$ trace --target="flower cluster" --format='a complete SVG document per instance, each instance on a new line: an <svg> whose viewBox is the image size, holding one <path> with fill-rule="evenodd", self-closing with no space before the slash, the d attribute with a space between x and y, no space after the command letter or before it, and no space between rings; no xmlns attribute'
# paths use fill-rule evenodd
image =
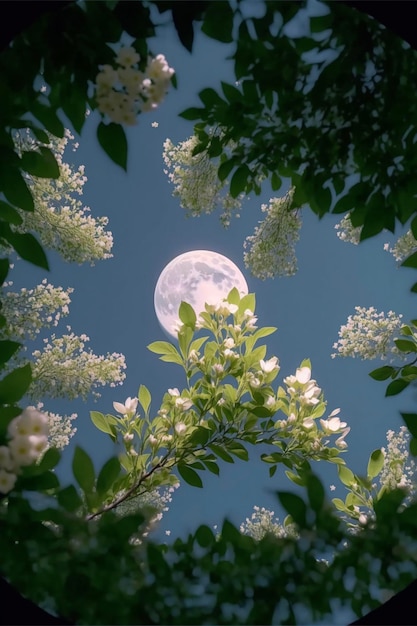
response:
<svg viewBox="0 0 417 626"><path fill-rule="evenodd" d="M395 260L399 263L403 262L406 258L417 251L417 242L413 235L411 228L403 235L399 237L395 244L391 248L389 243L384 244L384 250L390 252L393 256Z"/></svg>
<svg viewBox="0 0 417 626"><path fill-rule="evenodd" d="M223 226L228 227L233 214L238 218L244 195L240 194L237 198L233 198L227 190L227 180L220 181L218 174L218 164L208 157L206 150L193 156L193 151L199 142L198 138L194 135L189 138L175 145L168 137L164 143L163 157L166 167L164 171L168 176L169 180L174 186L173 196L179 198L181 207L187 211L187 215L193 217L212 213L218 206L223 211L220 218Z"/></svg>
<svg viewBox="0 0 417 626"><path fill-rule="evenodd" d="M113 243L112 232L105 230L109 219L105 217L92 218L89 207L83 205L77 196L81 196L86 179L83 165L75 167L63 161L63 155L69 141L74 139L72 134L66 129L64 138L60 139L50 135L50 144L43 144L33 138L29 131L16 133L15 142L17 152L35 150L40 146L45 146L53 152L59 167L60 175L57 179L40 178L25 174L33 196L35 208L34 212L20 211L23 222L17 229L22 232L33 231L37 232L43 245L58 252L65 260L81 264L85 262L94 265L95 261L113 257L111 251Z"/></svg>
<svg viewBox="0 0 417 626"><path fill-rule="evenodd" d="M417 242L410 229L395 242L392 246L388 243L384 243L384 250L390 252L398 263L400 263L413 253L417 251ZM352 224L349 213L347 213L340 222L335 225L339 239L343 241L351 243L355 245L359 244L362 226L354 227Z"/></svg>
<svg viewBox="0 0 417 626"><path fill-rule="evenodd" d="M120 49L116 57L117 69L110 65L102 66L96 78L96 97L99 111L107 116L112 122L120 124L133 125L137 124L137 115L141 112L154 110L163 101L174 72L169 66L164 56L160 54L153 58L149 56L144 73L139 68L140 57L133 47L127 46Z"/></svg>
<svg viewBox="0 0 417 626"><path fill-rule="evenodd" d="M400 331L402 324L401 319L403 315L398 315L391 311L387 313L379 312L373 307L368 308L355 306L356 313L348 317L347 323L340 328L338 341L333 344L333 348L338 351L331 355L333 359L337 356L350 357L359 357L363 359L373 359L377 358L384 359L388 357L400 357L402 353L397 349L394 343L394 338Z"/></svg>
<svg viewBox="0 0 417 626"><path fill-rule="evenodd" d="M5 494L9 493L13 488L15 484L22 467L29 465L35 462L46 448L48 441L47 437L48 433L48 418L42 413L38 411L33 407L28 407L18 416L11 420L8 426L8 435L9 439L7 445L0 446L0 493Z"/></svg>
<svg viewBox="0 0 417 626"><path fill-rule="evenodd" d="M2 294L2 314L6 320L6 324L0 333L8 337L18 339L35 338L42 328L57 326L61 317L68 315L70 298L73 289L69 288L65 290L61 287L55 287L45 279L33 289L22 288L19 292L7 291ZM5 286L9 287L13 284L9 282Z"/></svg>
<svg viewBox="0 0 417 626"><path fill-rule="evenodd" d="M254 511L250 518L246 518L245 522L240 525L240 532L251 537L257 541L259 541L269 535L278 538L296 538L298 535L295 524L282 525L277 517L274 518L275 513L263 507L253 506Z"/></svg>
<svg viewBox="0 0 417 626"><path fill-rule="evenodd" d="M42 403L38 403L36 408L46 416L48 421L48 447L53 447L58 449L62 449L69 445L70 440L75 434L78 429L71 424L79 416L75 413L62 416L52 412L43 410L44 404Z"/></svg>
<svg viewBox="0 0 417 626"><path fill-rule="evenodd" d="M85 399L91 392L96 399L100 395L97 391L98 387L108 385L114 387L121 384L125 378L126 365L124 356L118 353L103 355L95 355L91 349L85 349L85 344L90 339L84 334L78 336L71 332L60 337L53 336L48 340L44 339L45 345L43 351L37 350L33 352L34 362L32 369L33 381L30 387L29 392L32 398L37 400L45 397L74 399L80 397Z"/></svg>
<svg viewBox="0 0 417 626"><path fill-rule="evenodd" d="M283 381L287 389L280 389L275 402L286 415L286 419L279 419L274 423L281 437L291 437L293 449L300 449L317 459L321 458L321 453L327 454L327 447L330 436L338 435L335 442L338 450L344 450L348 447L345 438L350 431L350 427L338 417L340 409L333 410L326 419L317 420L325 413L326 404L323 400L323 393L316 380L311 378L311 370L310 363L306 359L296 371L295 375L286 376Z"/></svg>
<svg viewBox="0 0 417 626"><path fill-rule="evenodd" d="M387 431L387 447L382 449L384 456L384 464L381 472L379 478L380 485L388 490L392 490L400 487L407 489L410 493L415 492L417 484L417 463L409 456L409 444L410 436L406 426L402 426L397 433L392 430Z"/></svg>
<svg viewBox="0 0 417 626"><path fill-rule="evenodd" d="M263 280L280 276L290 276L295 274L297 270L297 261L295 253L295 245L299 238L299 232L302 225L299 208L293 208L294 187L283 198L271 198L269 205L262 205L262 211L267 214L264 220L260 221L253 234L247 237L244 243L244 263L254 276Z"/></svg>
<svg viewBox="0 0 417 626"><path fill-rule="evenodd" d="M347 213L340 222L336 224L334 228L337 230L337 234L338 238L342 241L351 243L355 245L359 245L362 227L354 227L352 224L349 213Z"/></svg>

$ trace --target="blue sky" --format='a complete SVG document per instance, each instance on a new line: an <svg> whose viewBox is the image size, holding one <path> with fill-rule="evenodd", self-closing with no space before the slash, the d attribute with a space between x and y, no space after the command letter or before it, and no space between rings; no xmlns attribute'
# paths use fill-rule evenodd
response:
<svg viewBox="0 0 417 626"><path fill-rule="evenodd" d="M339 216L327 216L320 222L307 206L303 212L303 227L297 249L299 271L294 277L262 282L249 274L243 263L243 241L253 230L261 216L260 206L274 195L266 183L261 197L254 196L246 203L240 219L234 220L227 231L219 223L219 213L197 219L186 218L163 171L162 144L168 136L176 143L192 135L192 124L178 117L178 113L190 106L199 106L198 91L209 86L217 88L222 80L233 82L232 63L226 60L231 48L197 33L193 54L189 54L179 43L174 32L168 27L150 46L154 54L163 53L177 74L178 90L172 89L158 111L141 115L137 127L128 130L129 157L127 174L112 163L100 148L95 136L99 116L91 114L83 131L77 153L68 152L68 160L85 164L88 179L83 199L95 215L107 215L114 238L113 258L99 263L94 268L73 266L63 262L54 254L49 254L51 269L48 278L52 284L75 288L67 322L77 334L85 333L91 337L90 347L98 354L115 351L124 353L127 361L127 379L122 387L105 390L98 402L50 402L45 407L58 412L78 412L77 433L71 446L82 445L100 465L113 453L112 444L90 423L89 410L112 412L112 403L136 394L141 383L151 390L154 410L168 387L181 387L185 382L179 366L160 362L146 347L150 342L165 338L156 318L153 306L153 293L158 276L167 263L177 255L193 249L210 249L229 257L244 273L250 291L256 293L259 325L278 327L278 333L267 338L268 356L279 356L281 367L277 385L307 357L312 359L313 376L324 390L329 412L340 406L342 418L351 426L346 457L353 471L365 471L369 452L384 444L386 430L401 426L400 410L407 411L415 394L408 390L398 397L384 399L385 384L372 381L367 374L379 364L354 360L331 359L332 345L337 339L338 330L357 305L404 313L404 319L414 318L414 297L408 293L413 280L412 271L397 268L393 257L383 250L383 244L393 238L386 233L357 247L339 241L333 228ZM254 504L279 511L273 492L278 489L294 489L280 471L270 480L267 465L259 460L261 450L253 448L250 463L222 464L220 476L203 475L204 490L181 485L162 523L161 530L170 529L173 535L185 533L202 523L217 524L226 516L238 524L251 514ZM16 282L31 288L45 276L42 271L19 261L16 271ZM327 487L337 481L335 468L321 465L317 468ZM60 474L65 482L70 479L71 449L66 449ZM150 125L155 120L160 124L156 129Z"/></svg>

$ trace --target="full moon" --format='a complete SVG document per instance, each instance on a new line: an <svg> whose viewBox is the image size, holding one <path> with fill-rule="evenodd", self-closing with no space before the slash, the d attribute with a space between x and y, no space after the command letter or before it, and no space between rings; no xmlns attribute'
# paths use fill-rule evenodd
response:
<svg viewBox="0 0 417 626"><path fill-rule="evenodd" d="M176 327L179 322L178 311L182 300L189 303L193 308L197 315L205 310L205 303L216 305L222 301L235 286L238 290L241 296L248 294L248 287L245 279L241 271L230 259L216 252L205 250L193 250L175 257L162 271L157 282L154 295L154 307L159 322L164 330L173 337L177 337Z"/></svg>

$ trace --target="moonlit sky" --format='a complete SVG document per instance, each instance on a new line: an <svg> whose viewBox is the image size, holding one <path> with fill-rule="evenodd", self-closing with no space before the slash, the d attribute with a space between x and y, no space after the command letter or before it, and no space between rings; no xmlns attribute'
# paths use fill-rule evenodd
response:
<svg viewBox="0 0 417 626"><path fill-rule="evenodd" d="M221 226L218 213L188 220L163 171L162 144L168 136L176 143L192 135L193 124L178 117L178 113L190 106L199 106L198 92L208 86L219 88L221 79L233 83L232 61L226 59L234 47L216 42L197 32L192 55L182 47L172 27L168 25L150 45L153 54L163 53L177 74L178 90L171 89L164 103L155 112L141 115L137 126L128 130L129 154L127 174L111 162L98 145L95 134L99 118L95 113L88 118L76 153L67 152L67 161L85 164L88 179L83 199L95 215L108 215L114 239L113 257L92 267L66 264L56 254L48 253L51 269L47 276L54 285L74 288L69 316L59 326L56 334L64 334L68 323L76 334L86 333L91 339L90 345L95 353L124 352L128 367L124 386L104 390L99 401L45 401L45 408L61 413L78 413L77 432L58 469L64 485L71 480L71 458L75 443L86 449L99 467L113 452L112 443L90 423L89 410L113 412L112 402L135 396L141 383L150 388L155 412L167 387L182 387L185 382L180 366L162 362L146 348L150 342L166 338L158 323L153 306L154 287L161 271L175 256L193 249L210 249L229 257L244 273L250 292L256 292L258 325L279 327L277 334L267 338L268 356L278 355L282 369L275 385L296 369L304 358L311 357L313 376L324 391L329 412L340 406L342 418L351 426L345 458L354 472L365 472L370 452L384 444L387 429L401 426L399 411L408 411L416 394L409 389L394 398L384 399L386 384L373 381L367 374L381 363L329 357L339 329L357 305L404 313L404 320L415 318L415 297L408 292L415 279L412 270L398 269L392 256L383 250L383 244L394 239L387 233L357 246L339 241L334 226L339 216L326 216L320 221L307 206L303 212L303 227L297 249L299 270L295 277L261 281L250 275L243 265L243 242L261 219L261 203L267 203L274 194L265 183L261 197L252 196L246 203L239 219L234 219L228 231ZM270 480L267 465L259 460L262 449L251 448L249 463L221 464L220 477L203 472L203 490L182 484L161 524L160 533L170 528L172 537L195 529L200 523L220 524L226 515L237 525L250 515L254 505L264 506L281 515L274 493L278 489L297 489L280 471ZM20 260L11 276L17 286L33 287L44 278L45 272ZM339 485L335 466L315 464L327 488L333 483ZM260 11L260 3L248 2L249 10ZM345 497L340 486L331 496ZM287 187L275 193L282 195Z"/></svg>

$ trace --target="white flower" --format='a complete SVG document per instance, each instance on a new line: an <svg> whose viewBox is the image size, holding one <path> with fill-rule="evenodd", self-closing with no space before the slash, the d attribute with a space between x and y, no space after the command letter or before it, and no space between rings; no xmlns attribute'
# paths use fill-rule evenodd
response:
<svg viewBox="0 0 417 626"><path fill-rule="evenodd" d="M151 123L151 126L155 128L159 126L159 123L155 121Z"/></svg>
<svg viewBox="0 0 417 626"><path fill-rule="evenodd" d="M182 422L180 422L175 425L175 430L178 435L182 435L186 432L187 428L186 424Z"/></svg>
<svg viewBox="0 0 417 626"><path fill-rule="evenodd" d="M314 425L314 419L310 418L307 418L303 420L303 426L308 429L312 428Z"/></svg>
<svg viewBox="0 0 417 626"><path fill-rule="evenodd" d="M14 464L18 467L32 464L47 445L47 438L44 436L26 436L18 435L9 442L9 446Z"/></svg>
<svg viewBox="0 0 417 626"><path fill-rule="evenodd" d="M347 426L346 422L341 422L339 418L337 417L332 417L328 419L327 420L321 419L320 420L321 426L322 424L323 430L327 433L334 433L338 432Z"/></svg>
<svg viewBox="0 0 417 626"><path fill-rule="evenodd" d="M0 493L6 494L10 492L13 488L17 479L17 477L15 474L7 472L5 469L0 469Z"/></svg>
<svg viewBox="0 0 417 626"><path fill-rule="evenodd" d="M268 408L272 409L275 405L276 404L276 400L274 396L268 396L265 401L264 404L265 407Z"/></svg>
<svg viewBox="0 0 417 626"><path fill-rule="evenodd" d="M261 370L265 373L270 373L277 369L278 369L279 365L278 364L278 358L274 356L275 357L273 357L266 361L262 360L260 362L260 366Z"/></svg>
<svg viewBox="0 0 417 626"><path fill-rule="evenodd" d="M113 406L115 410L119 413L123 415L131 415L135 414L138 403L138 398L134 398L128 397L124 404L117 402L113 402Z"/></svg>
<svg viewBox="0 0 417 626"><path fill-rule="evenodd" d="M179 397L177 397L175 401L175 406L181 410L181 411L185 411L189 409L192 405L193 403L190 399Z"/></svg>
<svg viewBox="0 0 417 626"><path fill-rule="evenodd" d="M9 436L14 437L19 435L23 436L38 435L42 436L47 435L49 430L48 425L48 417L33 407L27 407L20 416L18 416L9 423L8 430Z"/></svg>
<svg viewBox="0 0 417 626"><path fill-rule="evenodd" d="M215 308L215 312L220 315L224 317L226 317L232 314L234 315L238 310L238 306L227 302L222 302L218 304L217 304Z"/></svg>
<svg viewBox="0 0 417 626"><path fill-rule="evenodd" d="M336 489L336 487L333 483L331 486L330 484L330 489L331 491L335 491Z"/></svg>
<svg viewBox="0 0 417 626"><path fill-rule="evenodd" d="M158 440L155 436L151 434L149 437L149 442L152 447L157 446L158 442ZM164 438L161 439L164 440Z"/></svg>
<svg viewBox="0 0 417 626"><path fill-rule="evenodd" d="M224 340L223 344L226 349L232 349L235 345L234 339L230 337L228 337L228 338Z"/></svg>
<svg viewBox="0 0 417 626"><path fill-rule="evenodd" d="M134 434L132 433L125 433L123 437L123 440L127 443L131 442L134 438Z"/></svg>
<svg viewBox="0 0 417 626"><path fill-rule="evenodd" d="M247 237L244 243L244 263L254 276L263 280L277 276L291 276L297 272L297 261L295 253L295 245L299 238L301 224L300 207L293 207L293 197L295 189L293 187L283 198L270 198L269 205L263 204L261 208L266 214L265 220L259 222L252 235Z"/></svg>
<svg viewBox="0 0 417 626"><path fill-rule="evenodd" d="M337 439L336 439L335 443L339 448L344 449L348 447L348 445L344 440L345 436L350 432L350 427L348 427L343 430L343 434Z"/></svg>
<svg viewBox="0 0 417 626"><path fill-rule="evenodd" d="M295 377L297 382L301 383L302 384L306 384L309 380L310 382L311 374L311 370L309 367L303 366L305 367L297 368Z"/></svg>
<svg viewBox="0 0 417 626"><path fill-rule="evenodd" d="M13 463L9 447L2 445L4 446L0 446L0 469L7 470L12 470L13 468Z"/></svg>
<svg viewBox="0 0 417 626"><path fill-rule="evenodd" d="M224 372L224 368L222 364L218 363L215 363L212 368L214 373L214 375L218 376L222 374Z"/></svg>
<svg viewBox="0 0 417 626"><path fill-rule="evenodd" d="M126 67L132 66L139 62L140 58L139 54L136 51L132 46L128 46L126 47L122 47L119 51L116 57L116 62L120 65Z"/></svg>
<svg viewBox="0 0 417 626"><path fill-rule="evenodd" d="M180 396L180 392L179 392L178 388L169 388L168 390L168 394L172 396L172 397L176 397Z"/></svg>

